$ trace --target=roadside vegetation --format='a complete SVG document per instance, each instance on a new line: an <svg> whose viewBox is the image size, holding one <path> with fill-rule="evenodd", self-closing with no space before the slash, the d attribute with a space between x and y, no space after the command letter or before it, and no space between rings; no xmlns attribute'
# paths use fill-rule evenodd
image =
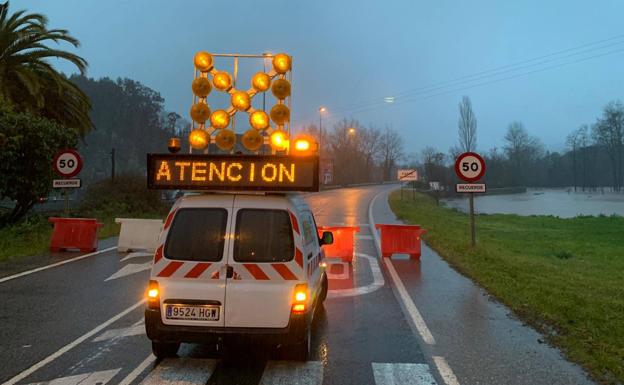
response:
<svg viewBox="0 0 624 385"><path fill-rule="evenodd" d="M118 234L119 226L113 222L116 217L135 217L162 218L168 210L159 193L147 190L144 177L118 176L112 182L113 171L108 168L117 148L117 171L142 174L144 170L145 153L157 149L156 143L164 143L181 117L173 113L165 114L161 95L133 80L120 79L115 82L109 79L92 80L85 77L88 64L82 57L58 47L77 48L81 43L65 29L49 28L47 16L22 10L11 12L9 2L0 3L0 122L0 210L0 262L10 258L47 253L53 226L47 221L49 216L66 216L63 212L34 213L32 209L40 200L49 196L55 176L51 163L56 152L61 149L79 146L85 161L85 167L80 177L88 189L78 209L71 210L70 217L94 217L105 224L98 232L101 239ZM80 73L67 77L49 63L50 58L71 64Z"/></svg>
<svg viewBox="0 0 624 385"><path fill-rule="evenodd" d="M9 212L0 212L0 228L17 222L25 216L40 197L46 196L51 189L53 174L50 162L57 150L75 146L79 138L91 130L92 124L89 114L90 104L88 97L62 74L49 64L48 60L53 58L73 64L82 73L86 72L87 62L76 54L48 45L64 43L77 48L80 42L65 30L48 28L45 15L23 11L10 13L8 2L0 4L0 94L0 145L2 149L0 157L0 200L9 200L16 203Z"/></svg>
<svg viewBox="0 0 624 385"><path fill-rule="evenodd" d="M602 383L616 384L624 382L624 245L622 238L624 231L624 218L619 216L580 217L565 219L549 216L477 215L477 248L470 248L469 220L467 215L455 210L438 206L431 197L421 194L401 200L399 191L395 191L390 197L391 208L399 218L409 223L418 224L427 229L426 242L454 267L477 282L508 306L522 319L544 333L548 341L561 348L570 359L583 365Z"/></svg>
<svg viewBox="0 0 624 385"><path fill-rule="evenodd" d="M161 219L165 217L169 208L168 204L161 199L159 192L147 190L144 177L126 175L117 177L115 181L107 180L91 185L88 190L79 209L71 212L69 217L84 217L97 218L99 222L105 223L103 227L97 231L100 239L118 235L120 226L114 222L116 217L149 218ZM43 254L47 253L53 226L48 220L48 216L65 216L61 213L32 214L14 225L0 228L0 261L18 257Z"/></svg>

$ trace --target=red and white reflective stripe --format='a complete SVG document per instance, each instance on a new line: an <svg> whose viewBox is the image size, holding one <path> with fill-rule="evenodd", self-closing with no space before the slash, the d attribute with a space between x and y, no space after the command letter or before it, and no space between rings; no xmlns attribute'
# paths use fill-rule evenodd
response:
<svg viewBox="0 0 624 385"><path fill-rule="evenodd" d="M297 278L295 274L290 270L286 264L281 264L277 263L275 264L271 264L271 265L280 275L284 280L297 280Z"/></svg>
<svg viewBox="0 0 624 385"><path fill-rule="evenodd" d="M163 249L164 245L160 245L157 249L155 253L154 260L154 264L156 264L162 259L163 255Z"/></svg>
<svg viewBox="0 0 624 385"><path fill-rule="evenodd" d="M211 263L197 263L197 264L183 276L186 278L197 278L202 275L202 273L206 271L211 265Z"/></svg>
<svg viewBox="0 0 624 385"><path fill-rule="evenodd" d="M163 229L164 230L168 230L172 222L174 216L177 211L177 208L175 208L171 210L171 211L168 215L164 224Z"/></svg>
<svg viewBox="0 0 624 385"><path fill-rule="evenodd" d="M300 235L300 232L298 222L296 217L289 209L288 211L292 223L293 229L297 234L298 235Z"/></svg>
<svg viewBox="0 0 624 385"><path fill-rule="evenodd" d="M295 260L297 264L300 268L303 268L303 255L300 249L296 247L295 252Z"/></svg>
<svg viewBox="0 0 624 385"><path fill-rule="evenodd" d="M165 268L160 271L157 275L159 277L169 277L173 275L184 263L179 261L172 261L167 264Z"/></svg>
<svg viewBox="0 0 624 385"><path fill-rule="evenodd" d="M295 280L299 280L299 279L288 263L276 263L266 264L245 263L239 264L233 266L235 270L234 273L235 279L240 280L274 281Z"/></svg>
<svg viewBox="0 0 624 385"><path fill-rule="evenodd" d="M251 264L247 263L249 264L243 264L243 265L255 280L270 280L269 276L256 264Z"/></svg>
<svg viewBox="0 0 624 385"><path fill-rule="evenodd" d="M219 270L222 265L210 262L200 262L174 261L166 259L161 256L159 262L155 263L152 268L152 276L164 278L179 278L196 279L200 278L207 279L219 279Z"/></svg>

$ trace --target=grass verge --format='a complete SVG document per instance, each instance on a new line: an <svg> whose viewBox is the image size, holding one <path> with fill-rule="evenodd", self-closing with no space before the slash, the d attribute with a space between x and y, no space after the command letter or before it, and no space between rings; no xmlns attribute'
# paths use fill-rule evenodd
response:
<svg viewBox="0 0 624 385"><path fill-rule="evenodd" d="M421 194L401 200L399 191L391 194L389 201L392 209L399 218L409 223L418 224L427 229L426 242L453 266L480 284L509 307L521 318L542 332L550 342L562 349L569 359L582 364L600 383L611 384L624 383L624 218L616 216L582 217L565 219L549 216L477 215L477 248L471 249L470 244L468 216L455 210L437 206L432 198Z"/></svg>

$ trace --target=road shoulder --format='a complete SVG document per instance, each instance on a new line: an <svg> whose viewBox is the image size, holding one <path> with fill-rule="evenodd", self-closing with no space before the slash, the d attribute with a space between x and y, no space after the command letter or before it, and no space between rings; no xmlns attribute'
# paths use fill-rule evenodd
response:
<svg viewBox="0 0 624 385"><path fill-rule="evenodd" d="M493 299L487 292L453 269L434 251L423 244L423 254L420 262L394 256L391 262L410 297L421 313L424 321L429 327L435 343L422 345L428 356L445 357L461 383L489 383L522 384L531 383L566 384L591 384L586 372L577 365L565 360L559 351L543 343L544 339L539 333L517 320L507 308ZM399 223L389 206L387 198L390 190L380 194L371 211L374 223Z"/></svg>

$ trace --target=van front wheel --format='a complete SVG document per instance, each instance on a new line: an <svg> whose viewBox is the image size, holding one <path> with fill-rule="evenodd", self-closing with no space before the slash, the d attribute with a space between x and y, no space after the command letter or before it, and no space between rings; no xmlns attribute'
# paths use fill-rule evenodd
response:
<svg viewBox="0 0 624 385"><path fill-rule="evenodd" d="M160 359L171 357L175 357L179 348L180 343L170 343L166 342L152 341L152 351L155 356Z"/></svg>

